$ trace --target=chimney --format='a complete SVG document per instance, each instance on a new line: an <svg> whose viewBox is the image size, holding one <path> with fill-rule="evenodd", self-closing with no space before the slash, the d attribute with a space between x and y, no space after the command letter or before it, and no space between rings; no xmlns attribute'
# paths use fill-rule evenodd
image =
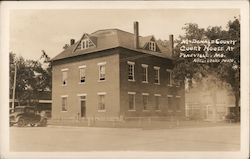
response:
<svg viewBox="0 0 250 159"><path fill-rule="evenodd" d="M75 39L70 39L70 45L73 45L75 43Z"/></svg>
<svg viewBox="0 0 250 159"><path fill-rule="evenodd" d="M170 33L169 37L170 51L171 55L174 55L174 43L173 38L174 38L172 33L171 35Z"/></svg>
<svg viewBox="0 0 250 159"><path fill-rule="evenodd" d="M134 23L134 36L135 34L134 39L134 46L137 50L139 47L139 24L136 20Z"/></svg>

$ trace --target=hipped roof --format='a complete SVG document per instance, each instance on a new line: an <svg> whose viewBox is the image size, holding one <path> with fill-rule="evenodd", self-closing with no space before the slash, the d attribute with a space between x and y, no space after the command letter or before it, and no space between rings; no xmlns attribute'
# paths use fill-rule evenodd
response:
<svg viewBox="0 0 250 159"><path fill-rule="evenodd" d="M160 50L160 52L155 52L144 49L148 42L152 40L153 39L154 41L154 36L144 36L146 37L139 36L139 47L137 50L134 46L134 41L135 35L131 33L117 29L104 29L106 30L101 30L94 32L91 34L87 34L90 40L94 42L96 46L87 49L79 50L75 50L76 46L80 41L80 40L75 43L64 50L52 59L52 61L58 60L81 55L97 52L104 50L120 47L140 52L153 55L154 56L171 59L171 53L169 47L165 47L158 43L157 44L157 45Z"/></svg>

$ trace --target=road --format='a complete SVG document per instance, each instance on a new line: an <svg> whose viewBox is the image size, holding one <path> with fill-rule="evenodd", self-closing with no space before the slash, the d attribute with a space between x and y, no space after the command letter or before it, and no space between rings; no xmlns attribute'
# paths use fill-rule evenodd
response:
<svg viewBox="0 0 250 159"><path fill-rule="evenodd" d="M228 126L209 127L197 128L186 128L164 129L143 130L143 129L113 128L76 127L61 127L57 126L39 127L27 127L23 128L15 127L10 127L10 151L30 151L32 152L37 151L43 152L70 151L78 152L85 151L106 151L110 150L117 151L125 151L129 150L134 151L238 151L240 148L240 125L230 125Z"/></svg>

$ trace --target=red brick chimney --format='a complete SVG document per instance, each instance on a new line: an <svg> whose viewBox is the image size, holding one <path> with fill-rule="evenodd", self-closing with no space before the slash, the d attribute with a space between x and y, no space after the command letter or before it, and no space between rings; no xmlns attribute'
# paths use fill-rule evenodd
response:
<svg viewBox="0 0 250 159"><path fill-rule="evenodd" d="M135 34L134 39L134 46L137 50L139 47L139 24L136 20L134 23L134 36Z"/></svg>
<svg viewBox="0 0 250 159"><path fill-rule="evenodd" d="M171 34L170 33L169 38L170 52L173 57L174 54L174 43L173 38L174 40L173 34Z"/></svg>

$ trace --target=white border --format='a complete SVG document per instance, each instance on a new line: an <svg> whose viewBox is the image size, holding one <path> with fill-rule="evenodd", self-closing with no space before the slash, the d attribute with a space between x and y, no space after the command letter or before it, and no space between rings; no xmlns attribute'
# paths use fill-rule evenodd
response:
<svg viewBox="0 0 250 159"><path fill-rule="evenodd" d="M9 34L8 36L9 21L8 17L10 9L81 9L85 8L92 9L156 9L179 8L180 9L197 8L201 9L232 8L234 9L241 8L241 67L241 81L242 79L241 88L241 149L239 152L222 152L224 151L216 152L217 151L209 152L144 152L116 152L94 152L96 151L88 152L45 152L41 153L33 152L25 152L19 153L9 152L9 143L8 141L9 137L8 120L8 107L1 107L1 126L5 130L1 129L1 157L6 158L26 158L24 159L33 158L59 158L59 156L66 158L141 158L170 158L174 159L179 158L196 158L209 159L213 158L240 159L246 159L249 155L249 80L249 7L249 1L204 1L200 2L194 1L175 1L177 2L169 1L165 2L161 1L157 1L153 2L149 1L131 2L132 1L110 2L103 1L83 2L54 2L27 2L29 1L21 2L9 2L3 1L1 4L0 12L1 10L1 29L0 36L1 34L0 69L0 77L1 89L0 100L2 106L9 105L8 100L9 93L8 88L9 81L8 77L9 65L8 60Z"/></svg>

